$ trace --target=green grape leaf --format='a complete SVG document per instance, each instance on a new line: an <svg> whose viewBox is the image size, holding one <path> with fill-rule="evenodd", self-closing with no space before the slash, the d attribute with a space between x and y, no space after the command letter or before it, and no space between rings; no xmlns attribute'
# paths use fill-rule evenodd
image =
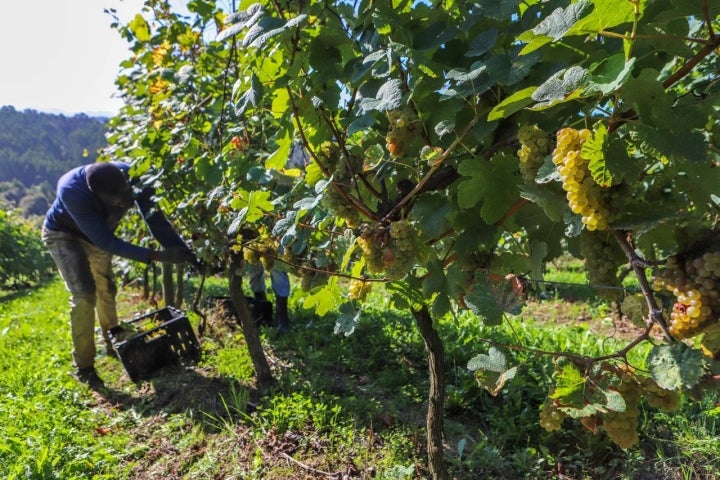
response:
<svg viewBox="0 0 720 480"><path fill-rule="evenodd" d="M548 246L546 242L532 239L530 243L530 255L529 260L531 271L531 280L542 280L545 263L544 262L548 254L549 250Z"/></svg>
<svg viewBox="0 0 720 480"><path fill-rule="evenodd" d="M604 148L607 138L607 129L602 122L598 122L593 130L592 136L583 143L582 150L582 156L588 160L588 167L595 182L602 187L609 187L612 183L613 179L612 175L606 165Z"/></svg>
<svg viewBox="0 0 720 480"><path fill-rule="evenodd" d="M508 381L512 380L516 375L517 371L517 367L507 368L507 361L505 356L502 351L493 346L489 349L488 354L479 354L473 358L468 363L467 368L474 372L477 383L492 395L496 396Z"/></svg>
<svg viewBox="0 0 720 480"><path fill-rule="evenodd" d="M473 284L468 290L464 298L464 302L473 313L482 317L485 324L493 326L500 324L505 313L516 315L520 313L524 304L525 296L523 289L516 277L511 277L510 279L498 278L489 274L478 273Z"/></svg>
<svg viewBox="0 0 720 480"><path fill-rule="evenodd" d="M618 89L631 75L636 60L634 57L626 62L624 54L619 53L605 59L598 63L590 67L591 75L586 91L589 93L598 92L604 95L609 95Z"/></svg>
<svg viewBox="0 0 720 480"><path fill-rule="evenodd" d="M558 400L565 405L584 405L585 391L587 379L585 377L576 365L570 362L566 362L557 368L553 376L555 380L555 387L553 393L549 395L550 398Z"/></svg>
<svg viewBox="0 0 720 480"><path fill-rule="evenodd" d="M543 184L556 181L561 181L561 177L558 171L557 167L552 160L552 156L548 155L545 159L543 165L539 169L536 175L535 182L538 184Z"/></svg>
<svg viewBox="0 0 720 480"><path fill-rule="evenodd" d="M308 296L303 300L303 308L308 309L315 309L315 313L320 316L324 316L342 302L342 297L340 289L338 285L338 277L334 276L329 279L327 284L323 286L314 288Z"/></svg>
<svg viewBox="0 0 720 480"><path fill-rule="evenodd" d="M531 30L525 32L518 37L518 40L529 43L522 49L521 54L527 54L532 52L551 42L561 39L580 19L590 6L590 0L582 0L573 3L566 8L560 7L555 10Z"/></svg>
<svg viewBox="0 0 720 480"><path fill-rule="evenodd" d="M445 292L447 289L447 284L445 276L445 271L443 263L437 259L432 259L427 265L428 272L422 282L423 294L429 299L434 293Z"/></svg>
<svg viewBox="0 0 720 480"><path fill-rule="evenodd" d="M340 315L336 318L336 322L334 328L334 334L338 335L342 334L347 337L353 334L361 317L362 309L356 309L353 302L345 302L339 307Z"/></svg>
<svg viewBox="0 0 720 480"><path fill-rule="evenodd" d="M270 39L286 31L303 23L307 17L304 13L283 23L274 18L268 17L263 18L249 29L242 42L243 47L263 48Z"/></svg>
<svg viewBox="0 0 720 480"><path fill-rule="evenodd" d="M270 170L274 169L277 170L281 170L285 168L293 146L293 141L288 130L285 130L284 135L280 138L276 140L278 147L272 155L269 156L265 162L265 168Z"/></svg>
<svg viewBox="0 0 720 480"><path fill-rule="evenodd" d="M402 92L402 81L398 79L390 79L379 88L376 95L376 98L364 98L360 100L359 105L360 109L366 112L372 110L379 110L383 111L388 110L393 110L399 108L402 104L403 93Z"/></svg>
<svg viewBox="0 0 720 480"><path fill-rule="evenodd" d="M479 13L482 17L491 18L495 20L505 21L506 20L516 13L518 0L481 0L483 1L474 2L474 8L477 8Z"/></svg>
<svg viewBox="0 0 720 480"><path fill-rule="evenodd" d="M235 106L235 111L237 115L242 115L247 111L250 106L257 108L263 96L264 90L263 86L254 72L251 76L251 81L250 88L243 93L238 99ZM237 96L238 92L239 82L234 88L233 97Z"/></svg>
<svg viewBox="0 0 720 480"><path fill-rule="evenodd" d="M422 236L428 240L437 238L449 229L449 217L452 212L452 205L447 201L447 197L444 194L437 192L421 194L415 203L411 212L411 217L417 219L419 224Z"/></svg>
<svg viewBox="0 0 720 480"><path fill-rule="evenodd" d="M489 113L487 119L489 122L495 120L506 118L533 103L532 96L538 87L531 86L518 91L506 98L494 107Z"/></svg>
<svg viewBox="0 0 720 480"><path fill-rule="evenodd" d="M143 16L139 13L129 22L128 26L130 30L140 42L148 42L151 38L151 34L149 26L147 22Z"/></svg>
<svg viewBox="0 0 720 480"><path fill-rule="evenodd" d="M567 200L551 190L528 185L523 185L521 188L520 196L525 199L535 204L542 209L547 217L554 222L562 222L564 213L568 209ZM542 217L537 220L542 222Z"/></svg>
<svg viewBox="0 0 720 480"><path fill-rule="evenodd" d="M221 31L216 38L217 41L222 41L235 35L245 28L254 26L264 15L261 3L256 3L249 6L247 10L239 11L231 14L225 19L225 23L230 26Z"/></svg>
<svg viewBox="0 0 720 480"><path fill-rule="evenodd" d="M516 174L517 158L509 153L500 153L492 157L491 161L487 161L479 157L468 159L462 162L458 167L458 171L461 175L471 177L459 183L457 195L458 205L465 210L475 207L479 202L483 201L480 211L480 215L485 222L491 224L501 219L504 214L519 198L518 181Z"/></svg>
<svg viewBox="0 0 720 480"><path fill-rule="evenodd" d="M603 30L609 29L627 23L632 22L634 17L634 9L633 2L623 0L619 1L615 0L593 0L593 8L591 12L573 25L565 34L566 36L577 35L595 34ZM645 2L637 2L640 7L640 13Z"/></svg>
<svg viewBox="0 0 720 480"><path fill-rule="evenodd" d="M348 127L347 131L348 135L352 135L355 133L367 130L371 128L375 123L375 119L372 115L364 114L358 117L355 117ZM379 145L374 145L380 148Z"/></svg>
<svg viewBox="0 0 720 480"><path fill-rule="evenodd" d="M580 20L591 4L589 0L581 0L571 4L565 8L559 7L532 29L534 35L550 37L554 42L560 39Z"/></svg>
<svg viewBox="0 0 720 480"><path fill-rule="evenodd" d="M556 104L572 100L580 96L581 88L587 82L587 70L579 66L575 65L554 74L535 90L532 95L532 99L538 103L532 109L534 110L547 108Z"/></svg>
<svg viewBox="0 0 720 480"><path fill-rule="evenodd" d="M474 57L481 56L493 47L499 38L499 34L498 30L494 28L487 29L472 39L469 45L469 49L465 54L466 57Z"/></svg>
<svg viewBox="0 0 720 480"><path fill-rule="evenodd" d="M432 303L431 312L434 318L440 318L449 312L452 306L449 298L447 294L443 293L438 293L435 297Z"/></svg>
<svg viewBox="0 0 720 480"><path fill-rule="evenodd" d="M653 347L648 357L648 363L653 378L661 387L669 390L690 389L698 384L705 371L707 364L707 359L700 350L692 348L681 342L677 342L671 345L660 345Z"/></svg>

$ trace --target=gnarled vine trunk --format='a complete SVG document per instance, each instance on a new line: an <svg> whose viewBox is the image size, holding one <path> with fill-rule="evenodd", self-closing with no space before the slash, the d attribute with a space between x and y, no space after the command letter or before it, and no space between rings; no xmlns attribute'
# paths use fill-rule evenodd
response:
<svg viewBox="0 0 720 480"><path fill-rule="evenodd" d="M162 290L163 298L165 306L176 306L175 301L175 293L173 271L173 264L167 263L162 263Z"/></svg>
<svg viewBox="0 0 720 480"><path fill-rule="evenodd" d="M427 427L428 464L433 480L448 480L449 476L444 456L443 440L444 434L444 426L443 409L446 389L444 363L444 346L437 331L433 325L432 318L426 306L418 310L412 310L418 328L424 341L428 358L430 382L426 423Z"/></svg>
<svg viewBox="0 0 720 480"><path fill-rule="evenodd" d="M273 386L275 382L270 369L260 341L258 328L242 290L242 276L238 274L236 266L231 265L229 275L229 293L233 305L240 321L247 346L256 374L256 383L257 389L261 392Z"/></svg>

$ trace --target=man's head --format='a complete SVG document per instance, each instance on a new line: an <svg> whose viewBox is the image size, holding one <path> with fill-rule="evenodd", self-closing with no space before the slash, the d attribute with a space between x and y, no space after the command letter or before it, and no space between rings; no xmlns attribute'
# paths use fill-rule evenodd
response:
<svg viewBox="0 0 720 480"><path fill-rule="evenodd" d="M101 162L90 165L86 168L86 178L87 184L91 191L99 197L104 204L115 207L128 208L132 205L134 198L132 189L124 173L117 167L110 163Z"/></svg>

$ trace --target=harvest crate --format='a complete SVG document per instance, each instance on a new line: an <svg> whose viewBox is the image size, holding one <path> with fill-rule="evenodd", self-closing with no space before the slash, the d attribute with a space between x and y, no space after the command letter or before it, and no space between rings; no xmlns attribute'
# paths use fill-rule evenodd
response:
<svg viewBox="0 0 720 480"><path fill-rule="evenodd" d="M263 325L272 326L273 322L273 306L271 302L267 300L256 300L255 298L245 296L246 300L250 309L252 315L258 326ZM209 296L206 301L210 305L221 308L234 317L235 317L239 324L239 318L238 318L230 297L226 296Z"/></svg>
<svg viewBox="0 0 720 480"><path fill-rule="evenodd" d="M173 307L166 307L154 312L134 318L121 324L126 330L130 332L128 338L117 338L110 332L112 344L120 359L129 378L134 382L150 378L154 372L165 366L199 361L201 351L197 338L187 317L181 310Z"/></svg>

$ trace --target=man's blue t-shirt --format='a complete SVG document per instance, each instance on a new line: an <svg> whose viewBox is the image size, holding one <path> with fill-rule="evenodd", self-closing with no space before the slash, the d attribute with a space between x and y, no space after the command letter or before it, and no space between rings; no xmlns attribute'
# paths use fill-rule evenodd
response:
<svg viewBox="0 0 720 480"><path fill-rule="evenodd" d="M122 257L144 262L150 262L150 249L134 245L117 238L114 232L127 209L116 207L108 207L103 204L98 196L91 191L86 180L86 165L74 169L68 172L59 179L56 198L46 215L44 226L47 230L65 232L77 235L104 250ZM134 200L152 234L164 248L185 245L160 210L156 206L152 198L154 191L150 188L145 188ZM128 175L130 165L123 162L110 162Z"/></svg>

